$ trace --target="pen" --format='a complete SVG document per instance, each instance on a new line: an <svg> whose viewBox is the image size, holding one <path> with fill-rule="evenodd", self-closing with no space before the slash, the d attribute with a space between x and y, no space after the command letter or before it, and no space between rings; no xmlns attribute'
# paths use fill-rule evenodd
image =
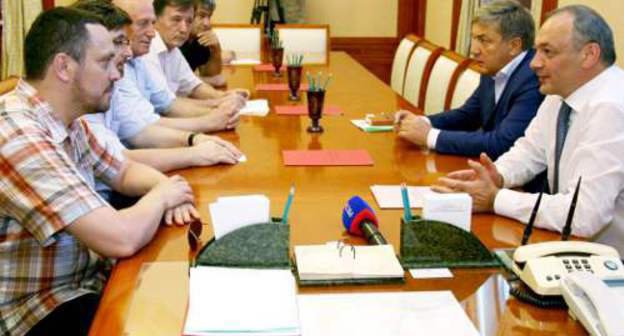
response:
<svg viewBox="0 0 624 336"><path fill-rule="evenodd" d="M294 197L295 189L294 184L291 186L289 194L287 200L282 217L282 223L284 224L288 224L287 219L291 204Z"/></svg>
<svg viewBox="0 0 624 336"><path fill-rule="evenodd" d="M409 198L406 184L402 182L401 187L401 191L403 203L404 213L404 219L407 221L411 221L412 219L410 203L409 202Z"/></svg>

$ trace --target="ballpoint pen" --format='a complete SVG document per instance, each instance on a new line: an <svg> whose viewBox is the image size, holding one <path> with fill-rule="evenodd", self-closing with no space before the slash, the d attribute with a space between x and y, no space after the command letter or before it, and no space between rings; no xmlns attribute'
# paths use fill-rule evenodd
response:
<svg viewBox="0 0 624 336"><path fill-rule="evenodd" d="M282 217L282 222L283 224L287 224L288 223L287 218L289 213L293 198L294 198L295 188L294 184L292 185L291 186L290 191L288 197L284 210Z"/></svg>
<svg viewBox="0 0 624 336"><path fill-rule="evenodd" d="M402 182L401 187L401 191L403 204L404 212L404 218L407 222L412 220L411 209L409 201L409 198L406 184Z"/></svg>

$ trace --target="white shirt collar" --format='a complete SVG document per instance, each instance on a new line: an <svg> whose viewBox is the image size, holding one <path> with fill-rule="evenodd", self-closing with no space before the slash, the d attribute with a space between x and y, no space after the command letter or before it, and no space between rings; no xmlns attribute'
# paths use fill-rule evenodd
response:
<svg viewBox="0 0 624 336"><path fill-rule="evenodd" d="M162 38L158 32L156 30L156 32L155 36L151 42L150 51L151 52L155 54L159 54L168 52L168 50Z"/></svg>
<svg viewBox="0 0 624 336"><path fill-rule="evenodd" d="M495 80L504 79L509 77L518 66L524 58L528 51L524 51L515 57L509 62L500 70L498 71L494 77Z"/></svg>
<svg viewBox="0 0 624 336"><path fill-rule="evenodd" d="M603 84L608 77L617 72L616 66L612 65L604 70L596 76L578 88L573 92L566 98L562 98L574 111L579 112L586 110L583 105L595 94L599 92L596 91L604 89Z"/></svg>

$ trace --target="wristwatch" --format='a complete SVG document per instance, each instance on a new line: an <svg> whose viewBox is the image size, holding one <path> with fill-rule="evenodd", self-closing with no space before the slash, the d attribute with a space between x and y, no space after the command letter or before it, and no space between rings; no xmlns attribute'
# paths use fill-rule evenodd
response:
<svg viewBox="0 0 624 336"><path fill-rule="evenodd" d="M190 134L189 135L187 139L187 143L189 147L194 145L194 138L200 133L196 133L194 132Z"/></svg>

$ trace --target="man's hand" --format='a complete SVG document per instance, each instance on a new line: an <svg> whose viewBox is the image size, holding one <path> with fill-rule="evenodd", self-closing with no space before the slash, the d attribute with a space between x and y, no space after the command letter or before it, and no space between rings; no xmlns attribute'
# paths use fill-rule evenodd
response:
<svg viewBox="0 0 624 336"><path fill-rule="evenodd" d="M420 146L427 147L427 136L431 128L430 123L424 117L416 115L408 111L402 111L395 113L395 131L397 132L398 136Z"/></svg>
<svg viewBox="0 0 624 336"><path fill-rule="evenodd" d="M211 30L207 30L207 31L200 32L198 35L198 40L199 44L205 47L218 46L220 42L215 32Z"/></svg>
<svg viewBox="0 0 624 336"><path fill-rule="evenodd" d="M155 186L152 190L152 192L157 192L164 205L167 209L173 208L185 203L194 203L194 198L192 189L186 180L180 176L176 175L171 177L164 179Z"/></svg>
<svg viewBox="0 0 624 336"><path fill-rule="evenodd" d="M240 109L236 103L227 101L208 113L200 117L201 126L201 130L205 132L211 132L234 129L238 124L240 117L239 113Z"/></svg>
<svg viewBox="0 0 624 336"><path fill-rule="evenodd" d="M498 192L503 186L503 180L490 158L483 152L480 157L480 162L469 160L468 162L470 169L453 172L438 180L439 185L431 186L434 191L445 193L464 192L469 193L473 200L473 212L492 212L495 198Z"/></svg>
<svg viewBox="0 0 624 336"><path fill-rule="evenodd" d="M174 224L179 225L183 225L191 223L194 220L200 218L199 214L193 204L189 203L185 203L173 208L167 210L164 215L164 220L165 224L170 226Z"/></svg>
<svg viewBox="0 0 624 336"><path fill-rule="evenodd" d="M229 95L233 95L241 97L245 100L249 99L250 97L250 91L246 89L239 88L235 88L237 89L232 89L225 92Z"/></svg>
<svg viewBox="0 0 624 336"><path fill-rule="evenodd" d="M217 137L210 137L209 139L196 144L189 149L193 151L194 166L207 166L220 163L231 164L236 164L241 156L242 154L234 145Z"/></svg>

